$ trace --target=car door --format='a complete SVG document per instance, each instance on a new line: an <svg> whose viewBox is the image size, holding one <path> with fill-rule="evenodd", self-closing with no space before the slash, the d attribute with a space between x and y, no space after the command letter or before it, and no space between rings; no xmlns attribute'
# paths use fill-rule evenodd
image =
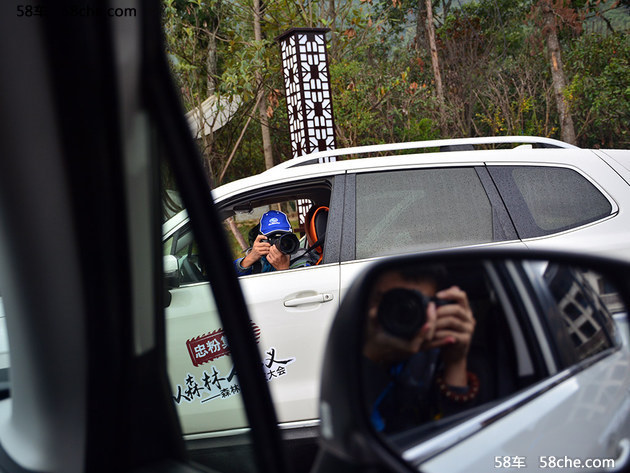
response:
<svg viewBox="0 0 630 473"><path fill-rule="evenodd" d="M329 328L340 302L339 281L339 267L340 223L342 219L344 175L326 179L330 194L325 203L329 209L323 249L323 259L319 264L306 267L241 276L239 280L253 321L260 332L260 348L267 367L266 374L281 423L298 422L302 425L314 425L319 417L318 406L322 359ZM277 185L265 195L265 200L279 200L284 191L282 185ZM314 183L307 181L302 183L291 181L290 186L303 192ZM220 207L224 208L230 204L222 202ZM305 248L309 244L303 238Z"/></svg>
<svg viewBox="0 0 630 473"><path fill-rule="evenodd" d="M335 231L336 220L341 218L340 210L344 178L339 176L334 178L302 181L254 191L246 191L220 203L223 212L246 237L250 229L270 206L294 204L307 201L329 209L326 235L320 235L323 243L323 259L318 265L243 276L239 278L263 360L264 370L281 423L291 423L292 429L317 425L317 409L323 351L330 324L339 305L339 266L338 261L339 231ZM212 382L225 378L220 389L233 389L233 376L229 363L231 357L221 338L222 329L216 316L216 308L208 297L206 269L201 265L196 242L184 214L177 214L164 225L164 254L177 258L180 277L176 285L169 287L170 299L166 312L169 355L169 370L174 398L183 422L184 433L191 434L238 429L245 426L239 403L233 403L239 392L212 398ZM305 226L297 222L297 212L289 213L295 231ZM288 199L286 186L291 187L291 195L298 193L303 199ZM226 235L234 239L226 220ZM233 259L242 254L239 248L234 250ZM302 244L305 248L308 244L304 236ZM247 206L247 211L233 212Z"/></svg>

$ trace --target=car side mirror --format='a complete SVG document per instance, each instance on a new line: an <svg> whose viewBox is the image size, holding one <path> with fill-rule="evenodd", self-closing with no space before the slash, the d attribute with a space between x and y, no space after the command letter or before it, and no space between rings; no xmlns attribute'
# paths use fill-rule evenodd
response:
<svg viewBox="0 0 630 473"><path fill-rule="evenodd" d="M163 270L166 287L170 289L173 288L179 287L180 283L180 269L178 260L176 256L172 255L165 255L163 258Z"/></svg>
<svg viewBox="0 0 630 473"><path fill-rule="evenodd" d="M460 471L487 471L504 458L536 462L541 458L584 458L586 442L593 457L627 460L623 446L630 435L621 425L630 425L630 406L626 401L630 380L627 307L630 290L630 264L619 261L564 253L490 249L446 251L378 260L357 278L344 298L331 328L322 370L320 407L322 448L314 471L373 467L387 471L452 471L456 463ZM583 422L585 398L593 395L592 388L606 401L596 428ZM602 383L602 375L616 369L617 383ZM581 442L571 441L575 435L584 437ZM548 408L558 402L562 407Z"/></svg>

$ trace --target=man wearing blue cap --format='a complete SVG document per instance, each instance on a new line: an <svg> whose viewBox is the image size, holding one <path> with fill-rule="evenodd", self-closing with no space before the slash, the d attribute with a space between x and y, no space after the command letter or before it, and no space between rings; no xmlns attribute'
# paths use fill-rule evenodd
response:
<svg viewBox="0 0 630 473"><path fill-rule="evenodd" d="M285 254L275 245L270 244L268 240L271 235L275 236L293 232L287 216L283 212L272 210L265 213L260 220L260 228L259 233L252 245L251 249L246 256L235 261L235 268L239 276L247 275L260 272L269 272L288 269L291 267L297 267L306 265L303 261L299 265L291 266L291 258L289 254ZM262 265L261 269L255 272L254 267L259 261Z"/></svg>

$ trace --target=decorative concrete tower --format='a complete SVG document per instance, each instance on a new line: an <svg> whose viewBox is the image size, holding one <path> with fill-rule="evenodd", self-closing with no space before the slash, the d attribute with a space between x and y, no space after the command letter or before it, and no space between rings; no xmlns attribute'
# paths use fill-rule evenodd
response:
<svg viewBox="0 0 630 473"><path fill-rule="evenodd" d="M324 28L291 28L276 39L280 44L291 141L293 158L314 152L336 149L333 110L325 35L329 30ZM326 158L328 162L335 158Z"/></svg>

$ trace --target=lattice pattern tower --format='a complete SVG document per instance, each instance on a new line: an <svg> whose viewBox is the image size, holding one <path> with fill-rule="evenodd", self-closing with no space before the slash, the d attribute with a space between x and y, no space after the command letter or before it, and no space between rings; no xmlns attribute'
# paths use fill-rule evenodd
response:
<svg viewBox="0 0 630 473"><path fill-rule="evenodd" d="M325 35L328 29L320 28L292 28L276 38L280 45L288 113L289 126L292 148L292 157L297 157L314 152L336 149L333 110Z"/></svg>

